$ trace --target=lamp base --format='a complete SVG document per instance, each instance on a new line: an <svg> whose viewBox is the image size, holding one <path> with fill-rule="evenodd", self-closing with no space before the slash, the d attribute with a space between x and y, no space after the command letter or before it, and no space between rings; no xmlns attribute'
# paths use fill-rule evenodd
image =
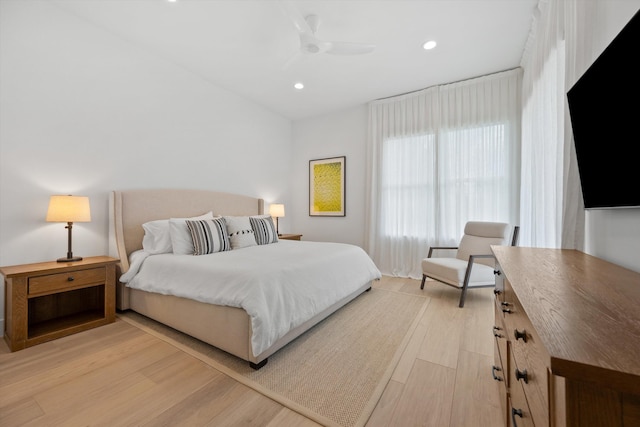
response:
<svg viewBox="0 0 640 427"><path fill-rule="evenodd" d="M73 257L69 258L65 257L66 258L61 258L57 259L57 262L73 262L80 261L84 258L80 257Z"/></svg>

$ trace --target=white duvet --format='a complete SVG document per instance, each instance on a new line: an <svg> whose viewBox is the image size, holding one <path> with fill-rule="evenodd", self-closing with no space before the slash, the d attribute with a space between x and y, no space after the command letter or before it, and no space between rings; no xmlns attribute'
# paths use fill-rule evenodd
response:
<svg viewBox="0 0 640 427"><path fill-rule="evenodd" d="M298 326L370 281L381 277L381 273L366 252L358 246L336 243L281 240L277 243L250 247L200 256L166 254L150 255L137 253L138 262L132 264L127 286L145 291L193 299L201 302L242 308L249 314L252 324L253 335L251 339L254 356L259 355L290 330Z"/></svg>

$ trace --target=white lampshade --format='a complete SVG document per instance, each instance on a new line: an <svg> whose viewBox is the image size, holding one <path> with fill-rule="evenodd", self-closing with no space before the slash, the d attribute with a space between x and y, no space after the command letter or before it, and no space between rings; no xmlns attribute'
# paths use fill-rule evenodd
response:
<svg viewBox="0 0 640 427"><path fill-rule="evenodd" d="M90 222L91 220L89 198L84 196L58 195L50 196L50 200L46 220L48 222Z"/></svg>
<svg viewBox="0 0 640 427"><path fill-rule="evenodd" d="M270 217L271 216L277 218L286 216L285 215L285 209L283 204L271 204L269 210Z"/></svg>

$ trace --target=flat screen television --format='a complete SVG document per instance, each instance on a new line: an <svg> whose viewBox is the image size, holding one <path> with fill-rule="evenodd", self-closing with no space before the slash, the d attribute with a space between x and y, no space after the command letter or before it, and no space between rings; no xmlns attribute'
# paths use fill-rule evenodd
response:
<svg viewBox="0 0 640 427"><path fill-rule="evenodd" d="M585 209L600 209L640 207L640 112L640 68L638 64L640 49L640 11L638 11L567 93L568 104Z"/></svg>

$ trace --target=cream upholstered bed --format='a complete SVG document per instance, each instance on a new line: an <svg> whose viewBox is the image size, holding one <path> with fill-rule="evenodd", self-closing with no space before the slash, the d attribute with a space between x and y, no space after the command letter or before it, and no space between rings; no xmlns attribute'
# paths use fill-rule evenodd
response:
<svg viewBox="0 0 640 427"><path fill-rule="evenodd" d="M350 301L370 288L370 280L357 285L357 289L286 333L265 350L255 355L252 346L252 322L247 312L243 308L207 303L181 297L133 289L119 282L117 288L117 309L122 310L132 310L186 333L247 361L255 368L263 367L269 356ZM158 189L113 191L110 196L110 228L112 252L120 259L119 277L130 269L129 260L132 253L141 249L144 235L142 224L153 220L197 216L210 211L217 215L250 216L264 214L264 204L262 199L228 193L202 190ZM211 325L225 325L221 329Z"/></svg>

